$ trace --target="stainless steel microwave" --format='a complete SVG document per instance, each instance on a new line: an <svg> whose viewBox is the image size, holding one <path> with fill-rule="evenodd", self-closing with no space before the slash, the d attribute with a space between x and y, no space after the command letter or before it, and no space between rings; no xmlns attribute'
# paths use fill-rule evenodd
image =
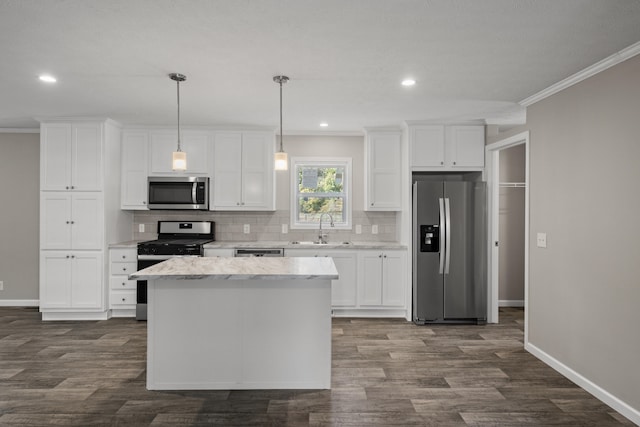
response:
<svg viewBox="0 0 640 427"><path fill-rule="evenodd" d="M161 209L165 210L169 209L180 210L209 210L209 177L148 177L148 205L149 209Z"/></svg>

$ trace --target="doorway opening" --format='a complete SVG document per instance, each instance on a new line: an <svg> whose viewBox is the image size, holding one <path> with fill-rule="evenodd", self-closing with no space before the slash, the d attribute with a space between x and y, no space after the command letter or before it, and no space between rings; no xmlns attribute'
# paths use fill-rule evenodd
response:
<svg viewBox="0 0 640 427"><path fill-rule="evenodd" d="M525 343L527 338L528 324L527 302L528 298L529 230L529 132L527 131L486 146L486 159L487 163L485 171L488 190L488 266L487 270L488 296L488 323L499 323L499 306L522 306L525 310Z"/></svg>

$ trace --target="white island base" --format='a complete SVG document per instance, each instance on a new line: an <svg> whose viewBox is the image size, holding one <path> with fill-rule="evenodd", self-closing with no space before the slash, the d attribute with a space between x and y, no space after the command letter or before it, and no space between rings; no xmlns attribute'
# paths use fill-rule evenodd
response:
<svg viewBox="0 0 640 427"><path fill-rule="evenodd" d="M264 275L244 280L238 276L223 278L208 277L198 278L148 278L148 317L147 388L153 390L204 389L329 389L331 380L331 279L325 277L265 279ZM333 275L326 277L337 277L332 260ZM245 257L231 260L250 260Z"/></svg>

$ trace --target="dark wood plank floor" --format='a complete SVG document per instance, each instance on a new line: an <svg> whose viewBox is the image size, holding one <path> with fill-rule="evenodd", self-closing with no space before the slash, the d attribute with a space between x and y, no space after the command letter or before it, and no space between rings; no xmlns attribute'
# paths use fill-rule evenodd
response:
<svg viewBox="0 0 640 427"><path fill-rule="evenodd" d="M196 426L200 425L311 426L392 426L604 426L633 425L620 415L523 350L523 311L518 309L502 309L500 325L472 326L417 326L401 320L359 319L333 319L332 389L304 391L204 391L150 392L145 389L146 323L126 318L95 322L41 322L36 308L0 308L0 425L126 426Z"/></svg>

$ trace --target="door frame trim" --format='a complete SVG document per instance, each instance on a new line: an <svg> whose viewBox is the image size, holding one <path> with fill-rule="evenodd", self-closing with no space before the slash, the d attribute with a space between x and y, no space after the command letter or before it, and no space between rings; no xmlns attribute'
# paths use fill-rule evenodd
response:
<svg viewBox="0 0 640 427"><path fill-rule="evenodd" d="M498 260L499 248L495 247L494 242L498 241L499 209L499 151L519 145L525 144L525 238L524 282L525 290L524 300L525 316L525 329L524 343L528 342L528 313L529 277L529 235L530 225L529 220L530 154L530 138L529 131L524 131L513 136L500 140L485 147L485 156L486 160L485 171L485 180L487 184L488 201L487 206L488 211L487 220L488 239L487 256L487 280L488 286L487 299L488 315L486 320L490 323L499 323L499 294L498 279L499 267Z"/></svg>

